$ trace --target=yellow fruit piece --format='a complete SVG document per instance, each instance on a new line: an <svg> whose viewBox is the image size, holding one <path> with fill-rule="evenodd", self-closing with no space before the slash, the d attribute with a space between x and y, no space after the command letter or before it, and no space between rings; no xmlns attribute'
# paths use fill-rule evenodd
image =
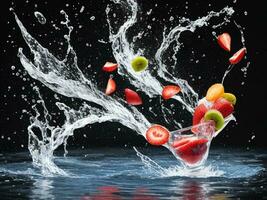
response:
<svg viewBox="0 0 267 200"><path fill-rule="evenodd" d="M222 84L218 83L217 83L215 84L214 84L209 88L207 92L206 97L207 100L212 102L217 100L219 98L224 94L224 86Z"/></svg>
<svg viewBox="0 0 267 200"><path fill-rule="evenodd" d="M226 99L228 101L234 105L236 104L236 98L234 94L230 93L224 93L222 97Z"/></svg>

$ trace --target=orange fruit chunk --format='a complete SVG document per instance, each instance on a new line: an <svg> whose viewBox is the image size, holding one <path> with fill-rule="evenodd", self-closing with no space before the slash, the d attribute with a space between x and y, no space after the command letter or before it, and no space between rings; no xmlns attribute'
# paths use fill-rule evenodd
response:
<svg viewBox="0 0 267 200"><path fill-rule="evenodd" d="M215 84L214 84L209 88L207 92L206 97L207 100L212 102L217 100L219 98L224 94L224 86L222 84L218 83L217 83Z"/></svg>

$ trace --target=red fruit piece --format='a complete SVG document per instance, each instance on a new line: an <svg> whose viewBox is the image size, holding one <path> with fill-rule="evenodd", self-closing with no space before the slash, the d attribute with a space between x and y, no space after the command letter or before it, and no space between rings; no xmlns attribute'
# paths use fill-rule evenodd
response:
<svg viewBox="0 0 267 200"><path fill-rule="evenodd" d="M175 95L179 93L181 90L179 86L173 85L167 85L169 86L165 86L163 89L162 94L163 99L167 100L171 98Z"/></svg>
<svg viewBox="0 0 267 200"><path fill-rule="evenodd" d="M142 104L142 100L140 96L134 91L130 89L126 88L125 91L125 97L128 104L133 105L140 105Z"/></svg>
<svg viewBox="0 0 267 200"><path fill-rule="evenodd" d="M217 39L218 44L225 50L230 52L231 48L231 37L228 33L224 33L220 35L219 35Z"/></svg>
<svg viewBox="0 0 267 200"><path fill-rule="evenodd" d="M116 88L116 84L114 80L111 78L109 78L106 89L105 94L108 95L113 94L111 93L115 92Z"/></svg>
<svg viewBox="0 0 267 200"><path fill-rule="evenodd" d="M246 52L246 48L244 48L246 47L242 48L233 55L229 60L230 63L232 64L236 64L240 62L244 56Z"/></svg>
<svg viewBox="0 0 267 200"><path fill-rule="evenodd" d="M106 62L104 66L102 68L103 71L108 72L112 72L117 69L118 65L117 63L107 62Z"/></svg>
<svg viewBox="0 0 267 200"><path fill-rule="evenodd" d="M153 145L162 145L168 142L170 133L169 132L166 128L160 125L153 125L147 130L146 134L146 138L149 143Z"/></svg>
<svg viewBox="0 0 267 200"><path fill-rule="evenodd" d="M201 120L204 116L208 109L207 108L204 104L199 104L201 105L198 105L195 109L193 117L193 125L195 125L199 124Z"/></svg>
<svg viewBox="0 0 267 200"><path fill-rule="evenodd" d="M182 138L178 140L176 140L172 143L172 147L175 148L179 147L191 141L193 139L189 138Z"/></svg>
<svg viewBox="0 0 267 200"><path fill-rule="evenodd" d="M176 153L185 161L190 164L194 164L198 162L202 159L205 154L207 150L207 145L208 139L204 139L204 138L202 139L195 139L181 146L176 148Z"/></svg>
<svg viewBox="0 0 267 200"><path fill-rule="evenodd" d="M224 118L231 114L232 113L233 113L234 108L232 104L230 102L223 98L219 98L219 99L215 101L212 107L212 109L216 109L216 110L220 111Z"/></svg>

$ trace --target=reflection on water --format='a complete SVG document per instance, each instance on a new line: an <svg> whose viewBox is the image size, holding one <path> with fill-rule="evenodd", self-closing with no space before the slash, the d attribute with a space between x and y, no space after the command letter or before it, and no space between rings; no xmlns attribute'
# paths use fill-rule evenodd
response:
<svg viewBox="0 0 267 200"><path fill-rule="evenodd" d="M225 200L229 199L225 193L221 193L209 194L210 189L208 187L209 185L199 182L195 180L187 180L182 182L182 184L178 184L177 189L175 192L178 198L184 200L202 200L206 199L215 200ZM94 200L107 199L113 199L111 200L123 199L123 191L118 188L119 187L113 186L103 186L98 188L97 187L97 191L91 194L86 194L82 195L80 199L83 200L89 200L96 199ZM147 188L137 187L139 188L134 189L132 193L130 194L131 198L129 199L138 200L155 200L160 199L160 197L154 194ZM171 195L168 199L172 199Z"/></svg>
<svg viewBox="0 0 267 200"><path fill-rule="evenodd" d="M31 198L34 199L53 199L56 197L53 195L53 191L54 187L52 186L53 182L53 180L44 178L37 178L33 184Z"/></svg>
<svg viewBox="0 0 267 200"><path fill-rule="evenodd" d="M202 176L190 176L189 172L182 173L182 169L169 153L166 149L140 149L143 152L160 165L162 169L171 171L167 177L163 175L152 171L143 164L133 149L105 148L100 149L89 149L85 151L76 151L72 150L68 158L60 157L56 157L56 163L68 172L69 176L53 176L47 177L43 176L39 168L33 168L27 152L18 154L4 154L0 160L0 199L80 199L84 200L101 199L142 199L147 200L162 199L205 200L241 199L248 197L247 199L262 199L262 197L267 196L267 174L266 169L267 151L260 149L253 152L240 149L232 149L231 151L213 149L210 155L208 165L213 167L213 170L219 170L224 173L217 173L216 176L208 170L204 170L198 171ZM179 168L178 173L172 169Z"/></svg>

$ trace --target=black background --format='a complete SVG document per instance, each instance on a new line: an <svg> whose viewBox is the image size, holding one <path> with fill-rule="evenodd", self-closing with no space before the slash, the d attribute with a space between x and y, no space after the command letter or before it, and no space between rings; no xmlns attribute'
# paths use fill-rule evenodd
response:
<svg viewBox="0 0 267 200"><path fill-rule="evenodd" d="M1 54L0 71L0 86L1 90L0 99L0 151L19 151L27 149L27 127L29 123L29 115L21 112L26 110L31 112L32 100L38 96L33 92L31 84L38 85L49 109L56 109L55 105L54 93L33 80L24 70L17 57L17 49L22 46L27 53L27 47L15 22L14 17L8 8L13 7L18 16L31 34L43 45L60 58L62 58L66 49L65 45L61 46L59 42L64 42L63 36L66 32L59 23L64 18L58 12L63 9L67 12L74 27L71 42L78 56L78 63L84 74L97 83L100 90L104 90L109 75L101 72L101 67L106 60L114 60L109 42L105 44L98 42L99 38L108 41L108 26L106 20L105 8L110 1L95 0L81 1L32 1L19 0L15 1L5 1L5 6L1 1L1 31L0 50ZM149 23L152 27L149 33L161 42L163 28L178 25L178 16L184 16L194 20L199 16L204 16L211 10L217 11L228 5L233 7L235 11L233 19L244 28L247 51L248 49L247 59L238 64L227 78L225 82L225 88L236 94L238 102L235 108L235 115L237 119L237 123L232 122L214 141L213 145L220 146L239 146L249 149L256 146L267 146L266 136L267 132L266 101L267 83L266 79L267 37L267 2L263 0L259 1L251 1L237 0L236 2L224 0L220 1L168 1L158 0L142 1L138 0L139 6L142 11L139 14L140 28L146 27ZM227 61L230 55L224 51L218 46L211 33L212 28L199 28L194 34L186 33L182 36L184 47L180 60L182 77L188 80L194 89L202 96L211 84L220 80L227 66ZM147 145L145 139L134 132L116 123L103 123L89 126L75 132L75 136L69 139L69 147L82 148L88 148L96 146L120 146ZM231 23L215 31L218 33L226 31L232 34L232 53L241 47L240 35L235 25ZM122 96L124 88L131 85L114 72L115 79L118 83L118 96ZM192 48L200 55L205 53L207 57L200 59L200 63L190 63L190 55L187 50L191 52ZM47 22L44 26L39 24L34 16L34 11L39 11L46 16ZM67 99L58 95L62 101L74 107L80 103L77 99ZM251 62L245 79L240 69L245 66L247 61ZM151 106L148 102L148 98L145 94L141 93L145 101L143 108ZM63 29L56 32L51 24L56 24ZM152 43L147 48L158 47L159 43ZM163 122L159 117L150 122ZM81 6L85 7L84 13L79 13ZM28 101L23 100L21 96L26 94ZM204 78L200 80L193 80L200 75ZM170 100L170 104L178 105L176 101ZM152 15L145 14L152 8ZM175 20L168 22L171 15ZM152 18L156 18L156 22L151 22ZM89 19L95 15L95 20ZM186 116L185 120L190 121ZM86 67L91 64L91 68ZM148 112L143 113L148 116ZM15 70L10 69L14 66ZM95 76L94 71L98 72ZM255 138L251 139L254 134Z"/></svg>

